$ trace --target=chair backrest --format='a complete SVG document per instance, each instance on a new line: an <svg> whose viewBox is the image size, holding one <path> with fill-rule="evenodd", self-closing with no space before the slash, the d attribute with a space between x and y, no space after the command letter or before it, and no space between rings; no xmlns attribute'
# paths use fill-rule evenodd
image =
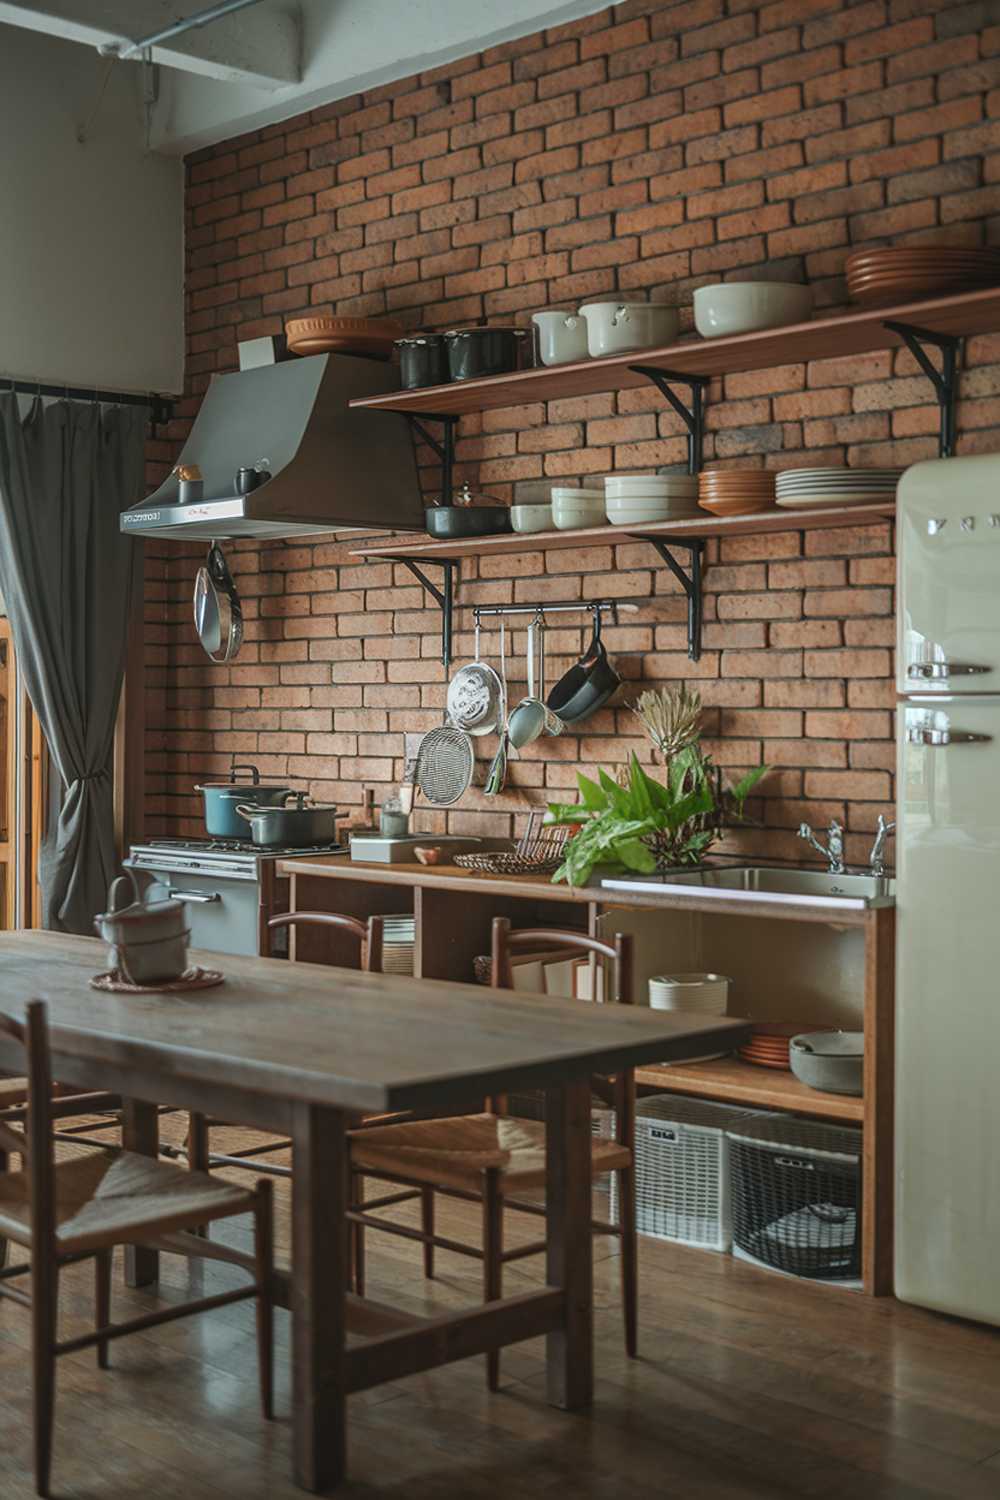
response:
<svg viewBox="0 0 1000 1500"><path fill-rule="evenodd" d="M605 990L606 997L611 1003L633 1004L633 940L630 934L616 934L613 945L579 932L559 929L512 929L508 917L494 917L492 927L492 983L495 988L513 989L512 956L518 953L544 953L547 957L570 958L579 952L607 960L610 981ZM592 1092L614 1109L616 1141L630 1149L634 1149L635 1093L634 1069L627 1069L610 1079L594 1076L591 1081ZM507 1101L501 1097L493 1100L495 1112L507 1114Z"/></svg>
<svg viewBox="0 0 1000 1500"><path fill-rule="evenodd" d="M298 925L331 928L358 939L359 969L368 972L382 973L383 960L383 917L371 916L365 922L349 916L322 912L301 911L282 914L271 918L267 924L269 953L271 935L276 929L285 928L295 929Z"/></svg>
<svg viewBox="0 0 1000 1500"><path fill-rule="evenodd" d="M46 1007L41 1000L33 1000L26 1006L26 1020L22 1023L0 1012L0 1033L13 1038L23 1046L28 1087L27 1123L23 1133L0 1121L0 1151L10 1154L19 1154L24 1160L29 1175L33 1250L46 1253L54 1244L56 1223L54 1180L54 1146L51 1115L52 1083Z"/></svg>

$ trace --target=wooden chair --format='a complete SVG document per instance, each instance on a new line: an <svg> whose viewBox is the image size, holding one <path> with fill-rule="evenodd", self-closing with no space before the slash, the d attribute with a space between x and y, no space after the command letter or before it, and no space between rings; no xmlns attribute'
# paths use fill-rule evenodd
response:
<svg viewBox="0 0 1000 1500"><path fill-rule="evenodd" d="M29 1261L0 1269L0 1295L30 1307L32 1322L33 1434L36 1490L43 1497L49 1492L57 1356L96 1346L99 1368L107 1368L110 1339L249 1298L256 1298L260 1391L265 1418L272 1416L272 1208L270 1183L244 1189L149 1158L110 1147L59 1163L55 1161L48 1034L44 1003L30 1002L24 1024L0 1013L0 1031L25 1047L28 1084L27 1118L24 1133L0 1123L0 1150L22 1158L22 1171L0 1173L0 1234L29 1251ZM232 1261L251 1271L252 1284L114 1324L110 1322L112 1250L116 1244L141 1244L165 1250ZM59 1273L64 1266L91 1257L95 1258L96 1324L93 1332L59 1341L57 1326ZM255 1219L255 1253L252 1259L184 1232L199 1224L250 1212ZM9 1281L30 1271L31 1298Z"/></svg>
<svg viewBox="0 0 1000 1500"><path fill-rule="evenodd" d="M353 1192L350 1217L354 1226L355 1264L364 1260L356 1245L365 1228L374 1228L424 1242L426 1272L429 1254L436 1245L483 1261L485 1300L501 1297L503 1265L545 1250L545 1241L503 1250L503 1211L506 1206L532 1215L544 1215L544 1205L520 1199L516 1195L545 1185L545 1127L541 1121L519 1119L506 1113L506 1101L498 1100L491 1111L457 1118L421 1120L354 1131L350 1137L352 1183L367 1177L406 1187L421 1186L456 1198L482 1201L482 1247L475 1247L406 1226L371 1216L372 1205ZM614 1108L615 1140L594 1138L591 1161L594 1178L612 1170L618 1177L619 1224L593 1221L593 1232L617 1236L621 1241L623 1302L626 1350L632 1358L637 1352L637 1250L634 1177L635 1086L633 1070L626 1070L612 1079L594 1078L591 1086L600 1103ZM557 949L547 957L593 955L610 963L610 982L605 993L613 1003L632 1002L632 939L619 933L612 945L576 932L544 929L511 932L509 919L496 917L492 928L492 981L495 988L512 988L513 954ZM499 1352L487 1354L488 1386L496 1390L499 1380Z"/></svg>
<svg viewBox="0 0 1000 1500"><path fill-rule="evenodd" d="M279 930L304 925L335 930L357 940L360 967L361 971L380 973L382 969L384 923L380 916L371 916L366 923L349 916L322 912L303 911L281 914L270 919L267 924L267 951L264 956L270 956L273 934ZM210 1146L210 1130L228 1123L193 1113L190 1117L187 1150L189 1164L193 1170L206 1172L213 1166L230 1166L251 1168L271 1176L291 1177L291 1168L258 1162L259 1157L291 1149L291 1140L268 1138L262 1144L243 1148L230 1154L212 1152Z"/></svg>

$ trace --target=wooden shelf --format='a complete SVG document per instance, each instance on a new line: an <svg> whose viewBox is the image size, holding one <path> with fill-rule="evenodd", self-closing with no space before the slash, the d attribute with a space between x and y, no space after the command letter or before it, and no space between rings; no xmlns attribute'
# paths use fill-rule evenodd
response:
<svg viewBox="0 0 1000 1500"><path fill-rule="evenodd" d="M605 547L650 538L685 540L793 530L826 529L865 524L889 518L895 515L895 502L893 498L851 506L832 506L795 509L779 507L750 515L720 518L707 514L691 519L655 522L635 527L604 525L580 530L531 533L506 533L483 537L448 540L389 541L367 545L352 551L352 557L404 560L436 559L447 561L466 557L573 548Z"/></svg>
<svg viewBox="0 0 1000 1500"><path fill-rule="evenodd" d="M644 384L646 378L629 368L637 363L686 375L714 376L864 353L902 345L902 337L885 326L888 321L902 322L937 333L954 335L991 333L1000 330L1000 292L997 288L823 317L804 323L712 340L693 337L667 346L608 357L351 400L351 407L409 413L416 416L450 415L605 392Z"/></svg>
<svg viewBox="0 0 1000 1500"><path fill-rule="evenodd" d="M759 1067L731 1058L712 1062L647 1066L636 1069L636 1083L676 1093L771 1109L804 1113L832 1120L862 1123L864 1118L864 1100L860 1098L817 1091L800 1082L792 1073Z"/></svg>

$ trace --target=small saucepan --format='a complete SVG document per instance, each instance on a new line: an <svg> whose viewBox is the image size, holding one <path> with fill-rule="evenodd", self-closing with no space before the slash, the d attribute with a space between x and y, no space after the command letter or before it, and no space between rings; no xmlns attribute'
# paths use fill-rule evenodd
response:
<svg viewBox="0 0 1000 1500"><path fill-rule="evenodd" d="M588 718L606 703L623 681L609 660L601 635L601 610L595 610L593 638L585 654L553 687L546 700L547 706L566 724L578 723Z"/></svg>
<svg viewBox="0 0 1000 1500"><path fill-rule="evenodd" d="M335 843L337 818L347 816L346 812L338 813L335 804L322 805L309 803L305 793L286 793L295 800L293 806L283 805L265 807L239 805L235 810L250 826L253 844L265 847L299 847Z"/></svg>

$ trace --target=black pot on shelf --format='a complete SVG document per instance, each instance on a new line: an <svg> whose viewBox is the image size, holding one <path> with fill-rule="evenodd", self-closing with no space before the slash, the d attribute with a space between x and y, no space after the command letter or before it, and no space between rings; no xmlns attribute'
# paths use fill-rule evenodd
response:
<svg viewBox="0 0 1000 1500"><path fill-rule="evenodd" d="M414 389L446 383L450 379L447 354L443 335L432 333L411 335L395 341L395 348L399 351L400 369L400 381L402 389Z"/></svg>
<svg viewBox="0 0 1000 1500"><path fill-rule="evenodd" d="M521 348L526 336L524 330L512 328L477 327L450 331L444 334L450 377L454 381L469 380L513 371L518 368Z"/></svg>

